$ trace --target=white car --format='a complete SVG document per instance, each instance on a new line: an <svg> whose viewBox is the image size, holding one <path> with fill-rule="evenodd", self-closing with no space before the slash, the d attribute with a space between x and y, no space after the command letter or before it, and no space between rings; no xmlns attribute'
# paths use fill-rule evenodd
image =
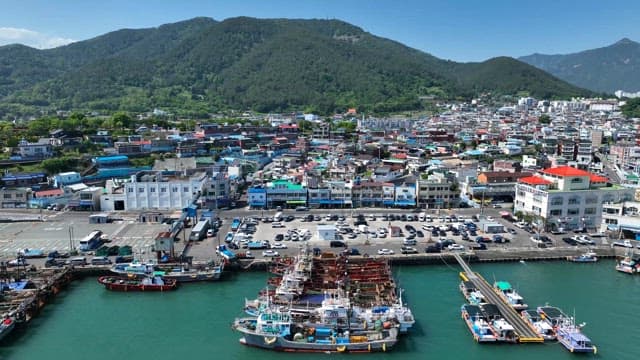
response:
<svg viewBox="0 0 640 360"><path fill-rule="evenodd" d="M390 249L382 248L384 249L380 249L377 251L378 255L393 255L394 253L394 251Z"/></svg>
<svg viewBox="0 0 640 360"><path fill-rule="evenodd" d="M287 245L286 245L282 243L276 243L272 245L271 244L271 249L287 249Z"/></svg>
<svg viewBox="0 0 640 360"><path fill-rule="evenodd" d="M266 250L262 252L263 257L278 257L280 256L278 252L274 250Z"/></svg>
<svg viewBox="0 0 640 360"><path fill-rule="evenodd" d="M491 216L487 216L486 219L488 221L494 221L494 218Z"/></svg>
<svg viewBox="0 0 640 360"><path fill-rule="evenodd" d="M449 251L458 251L466 249L463 246L459 244L452 244L447 247Z"/></svg>

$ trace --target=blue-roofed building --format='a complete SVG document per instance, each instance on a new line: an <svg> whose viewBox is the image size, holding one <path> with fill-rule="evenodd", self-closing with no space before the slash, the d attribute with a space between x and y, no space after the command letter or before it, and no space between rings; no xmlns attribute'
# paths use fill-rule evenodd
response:
<svg viewBox="0 0 640 360"><path fill-rule="evenodd" d="M35 172L33 173L28 173L6 174L0 178L1 182L4 187L28 187L42 183L47 183L47 177L45 173L39 172Z"/></svg>
<svg viewBox="0 0 640 360"><path fill-rule="evenodd" d="M106 156L96 157L91 160L96 166L101 167L116 167L125 165L125 166L129 164L129 160L128 156L124 155L115 155L111 156Z"/></svg>
<svg viewBox="0 0 640 360"><path fill-rule="evenodd" d="M82 179L81 175L77 172L66 172L62 173L54 175L54 187L59 188L69 185L80 183Z"/></svg>

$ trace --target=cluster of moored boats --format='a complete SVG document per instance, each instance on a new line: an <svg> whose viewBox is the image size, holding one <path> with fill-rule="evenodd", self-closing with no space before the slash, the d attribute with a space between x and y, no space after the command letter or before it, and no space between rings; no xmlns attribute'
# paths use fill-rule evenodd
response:
<svg viewBox="0 0 640 360"><path fill-rule="evenodd" d="M549 306L542 306L535 309L529 309L522 296L518 294L507 281L496 281L493 286L493 290L525 320L527 325L544 341L557 341L571 352L596 353L597 349L591 342L589 338L581 332L583 325L576 325L574 317L568 316L557 307ZM518 342L518 336L513 325L509 323L496 305L486 302L485 297L472 281L461 281L459 288L468 303L461 306L462 317L476 341L480 343L494 342L501 342L514 343Z"/></svg>
<svg viewBox="0 0 640 360"><path fill-rule="evenodd" d="M261 292L256 300L245 300L245 311L248 316L236 319L232 327L242 334L241 344L285 352L365 352L388 351L396 344L400 335L408 332L415 322L412 312L402 301L401 291L395 285L388 262L383 259L343 257L326 254L315 256L306 248L301 250L300 254L290 261L284 259L276 260L270 270L273 275L267 282L267 289Z"/></svg>
<svg viewBox="0 0 640 360"><path fill-rule="evenodd" d="M186 282L211 281L219 280L224 269L224 262L207 264L206 266L188 266L184 264L180 264L169 266L160 266L155 263L149 262L133 261L135 262L124 264L115 264L110 270L114 275L104 276L98 277L98 282L103 285L109 290L129 292L138 291L168 291L175 290L179 283Z"/></svg>

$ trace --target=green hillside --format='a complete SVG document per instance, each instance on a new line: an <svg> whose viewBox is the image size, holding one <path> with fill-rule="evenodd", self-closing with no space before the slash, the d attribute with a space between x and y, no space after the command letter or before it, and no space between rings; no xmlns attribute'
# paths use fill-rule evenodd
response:
<svg viewBox="0 0 640 360"><path fill-rule="evenodd" d="M197 18L152 29L120 30L88 40L49 50L39 50L17 45L0 47L0 118L45 109L67 109L147 111L156 107L183 114L201 115L227 108L252 109L265 112L309 108L324 114L356 106L365 111L386 112L421 108L419 96L434 95L447 98L470 97L482 91L510 94L524 90L537 97L565 97L590 94L512 58L499 58L480 63L463 64L445 61L390 40L374 36L353 25L335 20L301 20L234 18L219 22L206 18Z"/></svg>

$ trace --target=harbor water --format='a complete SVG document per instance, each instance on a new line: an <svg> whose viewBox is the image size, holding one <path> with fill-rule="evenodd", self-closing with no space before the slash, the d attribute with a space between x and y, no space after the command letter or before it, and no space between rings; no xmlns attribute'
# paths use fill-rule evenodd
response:
<svg viewBox="0 0 640 360"><path fill-rule="evenodd" d="M235 317L241 316L245 298L253 298L265 284L266 273L233 274L219 283L184 284L178 291L163 293L121 293L107 291L93 279L74 282L69 289L61 293L25 330L14 332L0 344L0 359L22 360L51 359L82 359L101 360L123 358L174 359L183 357L203 359L248 359L317 358L344 355L310 354L284 354L246 347L238 342L240 335L232 331L230 326ZM615 272L613 260L594 264L579 264L563 262L541 262L472 264L472 268L484 276L490 283L496 280L508 280L524 297L530 308L549 303L576 317L576 323L587 323L583 330L597 346L599 358L621 360L636 358L640 350L640 332L637 328L637 318L640 313L640 277ZM460 268L455 263L440 266L398 267L393 270L400 286L406 289L404 297L411 307L417 322L411 334L403 338L392 352L350 356L376 359L515 359L571 359L581 355L570 354L558 343L512 345L475 343L460 316L460 308L464 300L458 289Z"/></svg>

